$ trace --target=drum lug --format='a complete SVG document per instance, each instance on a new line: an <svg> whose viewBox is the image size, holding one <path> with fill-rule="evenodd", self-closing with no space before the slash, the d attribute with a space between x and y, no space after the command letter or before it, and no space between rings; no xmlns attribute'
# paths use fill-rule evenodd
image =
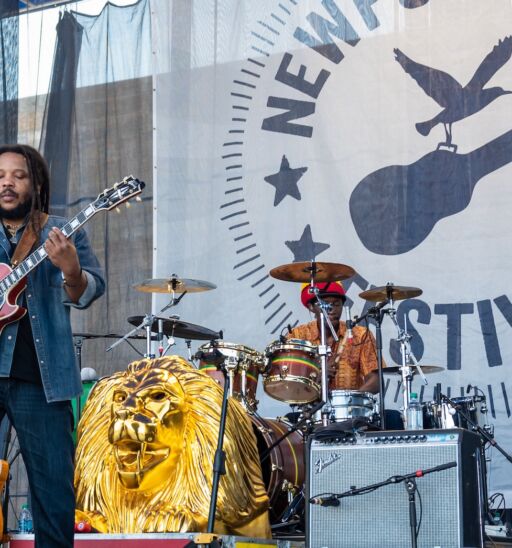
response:
<svg viewBox="0 0 512 548"><path fill-rule="evenodd" d="M316 380L318 376L317 373L313 372L311 374L310 372L309 378L313 380Z"/></svg>
<svg viewBox="0 0 512 548"><path fill-rule="evenodd" d="M293 483L286 479L282 482L281 490L284 492L287 492L293 495L295 495L297 488Z"/></svg>
<svg viewBox="0 0 512 548"><path fill-rule="evenodd" d="M280 375L281 379L283 379L287 377L288 373L288 366L282 366L280 369Z"/></svg>
<svg viewBox="0 0 512 548"><path fill-rule="evenodd" d="M274 465L273 463L271 468L274 473L274 471L278 471L282 472L283 470L282 466L279 466L275 464Z"/></svg>

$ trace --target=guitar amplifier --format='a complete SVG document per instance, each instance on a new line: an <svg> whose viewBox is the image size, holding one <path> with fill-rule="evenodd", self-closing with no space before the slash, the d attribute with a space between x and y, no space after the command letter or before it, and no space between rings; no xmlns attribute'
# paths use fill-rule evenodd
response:
<svg viewBox="0 0 512 548"><path fill-rule="evenodd" d="M306 500L328 494L340 494L382 482L393 476L402 476L441 465L455 462L456 466L416 478L417 491L415 495L418 529L417 548L462 548L483 546L483 518L481 445L480 436L467 430L451 429L447 430L396 431L366 432L358 435L338 433L336 438L326 438L324 434L313 434L308 443L306 466ZM306 503L306 535L308 548L408 548L412 545L408 494L405 482L396 482L363 494L339 497L339 507Z"/></svg>

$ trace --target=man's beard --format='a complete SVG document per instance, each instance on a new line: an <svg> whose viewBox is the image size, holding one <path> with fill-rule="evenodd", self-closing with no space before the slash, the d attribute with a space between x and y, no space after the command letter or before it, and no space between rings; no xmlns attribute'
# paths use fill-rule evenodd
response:
<svg viewBox="0 0 512 548"><path fill-rule="evenodd" d="M27 216L31 209L32 205L32 198L30 197L23 202L19 204L13 209L6 210L0 206L0 218L11 220L23 219Z"/></svg>

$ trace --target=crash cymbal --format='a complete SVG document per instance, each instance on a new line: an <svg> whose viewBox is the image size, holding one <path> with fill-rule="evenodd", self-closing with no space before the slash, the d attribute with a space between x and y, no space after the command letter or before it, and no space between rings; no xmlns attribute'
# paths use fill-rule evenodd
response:
<svg viewBox="0 0 512 548"><path fill-rule="evenodd" d="M147 279L140 283L133 286L136 290L143 292L158 293L182 293L186 292L190 293L195 292L200 292L215 289L216 285L206 281L200 280L179 278L173 274L171 277L163 279Z"/></svg>
<svg viewBox="0 0 512 548"><path fill-rule="evenodd" d="M311 281L312 273L315 282L329 282L345 280L351 277L355 274L355 270L349 266L343 264L322 262L310 262L304 262L292 263L279 266L270 270L270 275L275 278L280 280L306 283Z"/></svg>
<svg viewBox="0 0 512 548"><path fill-rule="evenodd" d="M195 340L210 340L220 338L220 333L198 325L176 319L162 318L154 317L151 328L151 332L158 333L158 319L162 320L163 323L162 330L165 335L169 337L174 337ZM132 316L128 318L128 322L135 326L139 326L144 322L145 316Z"/></svg>
<svg viewBox="0 0 512 548"><path fill-rule="evenodd" d="M430 374L440 372L445 370L445 368L440 366L429 365L425 365L419 364L423 373L426 374ZM401 373L401 366L393 366L391 367L386 367L382 369L383 374L388 374ZM418 371L415 365L411 365L410 366L414 375Z"/></svg>
<svg viewBox="0 0 512 548"><path fill-rule="evenodd" d="M392 284L388 284L385 286L377 287L363 292L358 295L363 299L370 301L379 302L389 300L401 300L415 297L420 295L424 292L420 289L415 287L395 286Z"/></svg>

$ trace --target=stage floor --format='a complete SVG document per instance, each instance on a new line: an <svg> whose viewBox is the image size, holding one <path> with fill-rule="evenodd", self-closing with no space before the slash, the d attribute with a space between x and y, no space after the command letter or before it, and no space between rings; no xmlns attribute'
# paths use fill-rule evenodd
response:
<svg viewBox="0 0 512 548"><path fill-rule="evenodd" d="M85 534L75 535L75 547L84 548L184 548L194 542L197 534L167 533L169 534ZM222 535L222 547L229 548L305 548L305 542L300 540L273 540L244 537L228 536ZM34 548L34 535L24 534L26 535L12 535L9 544L9 548ZM510 548L512 544L512 539L506 539L494 537L485 543L485 548Z"/></svg>

